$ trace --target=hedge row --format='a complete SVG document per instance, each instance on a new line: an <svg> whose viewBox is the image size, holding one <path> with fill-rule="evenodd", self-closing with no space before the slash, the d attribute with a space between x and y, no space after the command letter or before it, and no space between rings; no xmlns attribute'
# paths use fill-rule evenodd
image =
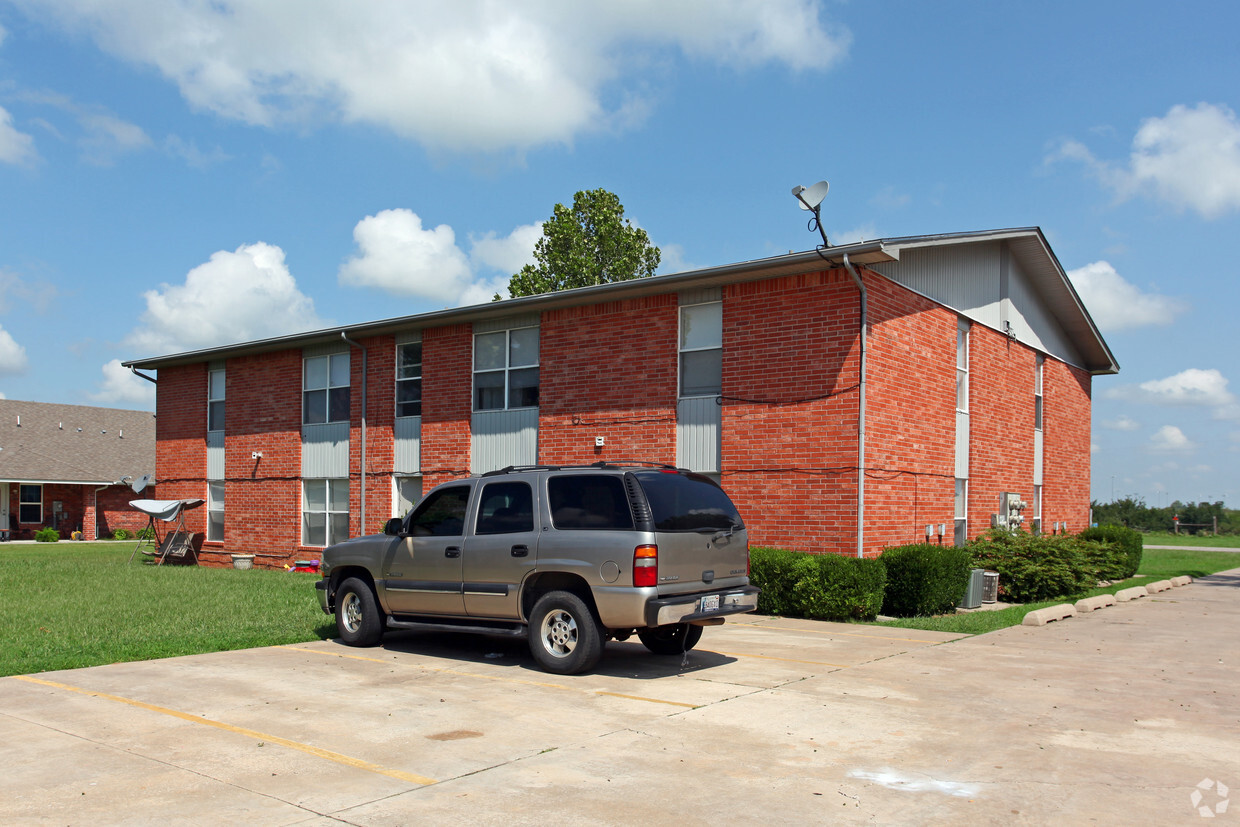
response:
<svg viewBox="0 0 1240 827"><path fill-rule="evenodd" d="M1011 602L1031 602L1079 595L1103 581L1122 580L1132 576L1141 562L1142 540L1138 531L1109 525L1078 535L1034 535L995 529L962 548L920 544L888 548L878 559L861 559L830 554L810 554L766 547L750 548L751 582L761 589L757 611L766 614L829 620L872 619L880 612L893 616L925 616L952 612L966 592L971 568L998 571L1000 595Z"/></svg>

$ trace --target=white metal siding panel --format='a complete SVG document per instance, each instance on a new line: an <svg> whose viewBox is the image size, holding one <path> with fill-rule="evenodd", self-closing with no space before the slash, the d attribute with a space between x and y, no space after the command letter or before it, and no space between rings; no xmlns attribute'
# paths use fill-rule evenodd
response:
<svg viewBox="0 0 1240 827"><path fill-rule="evenodd" d="M969 447L970 437L969 412L956 411L955 467L955 477L968 479L969 475Z"/></svg>
<svg viewBox="0 0 1240 827"><path fill-rule="evenodd" d="M516 328L539 326L541 314L537 312L531 312L493 320L474 322L473 327L474 334L499 331Z"/></svg>
<svg viewBox="0 0 1240 827"><path fill-rule="evenodd" d="M1019 340L1027 343L1070 364L1082 364L1081 357L1021 267L1017 259L1013 256L1009 274L1009 284L1011 304L1010 320L1015 334Z"/></svg>
<svg viewBox="0 0 1240 827"><path fill-rule="evenodd" d="M471 419L471 473L482 473L511 465L532 465L537 463L538 427L539 411L535 408L506 411L482 411L473 413Z"/></svg>
<svg viewBox="0 0 1240 827"><path fill-rule="evenodd" d="M416 330L399 334L395 338L395 344L398 346L404 344L418 343L422 341L422 330Z"/></svg>
<svg viewBox="0 0 1240 827"><path fill-rule="evenodd" d="M716 401L716 396L680 399L677 410L677 465L695 471L716 472L720 470L722 408Z"/></svg>
<svg viewBox="0 0 1240 827"><path fill-rule="evenodd" d="M302 425L302 478L343 478L349 476L349 423L345 422L307 425Z"/></svg>
<svg viewBox="0 0 1240 827"><path fill-rule="evenodd" d="M209 480L225 480L225 431L207 431L207 476Z"/></svg>
<svg viewBox="0 0 1240 827"><path fill-rule="evenodd" d="M395 441L394 452L394 464L393 471L399 474L420 473L420 447L421 417L399 417L395 419L394 432Z"/></svg>
<svg viewBox="0 0 1240 827"><path fill-rule="evenodd" d="M679 295L678 304L682 306L712 302L721 301L722 297L722 288L714 287L712 288L703 288L692 290L682 291Z"/></svg>
<svg viewBox="0 0 1240 827"><path fill-rule="evenodd" d="M1041 430L1035 430L1034 455L1034 474L1033 485L1043 485L1044 446L1044 432Z"/></svg>
<svg viewBox="0 0 1240 827"><path fill-rule="evenodd" d="M339 344L333 343L309 346L302 349L303 358L310 358L350 352L350 345L342 340Z"/></svg>
<svg viewBox="0 0 1240 827"><path fill-rule="evenodd" d="M953 246L941 246L901 251L900 261L873 265L873 269L893 280L958 311L972 319L997 329L1001 327L1000 242L992 242Z"/></svg>

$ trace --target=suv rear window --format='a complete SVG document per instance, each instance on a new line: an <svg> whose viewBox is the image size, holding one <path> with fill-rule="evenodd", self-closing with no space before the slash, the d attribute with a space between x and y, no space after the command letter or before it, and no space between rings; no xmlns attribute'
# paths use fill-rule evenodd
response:
<svg viewBox="0 0 1240 827"><path fill-rule="evenodd" d="M744 527L741 517L726 493L710 479L702 475L673 472L635 472L635 476L644 491L652 511L655 530L668 532L718 530Z"/></svg>
<svg viewBox="0 0 1240 827"><path fill-rule="evenodd" d="M556 529L611 530L633 530L634 523L622 479L616 475L559 475L550 477L547 481L549 504Z"/></svg>

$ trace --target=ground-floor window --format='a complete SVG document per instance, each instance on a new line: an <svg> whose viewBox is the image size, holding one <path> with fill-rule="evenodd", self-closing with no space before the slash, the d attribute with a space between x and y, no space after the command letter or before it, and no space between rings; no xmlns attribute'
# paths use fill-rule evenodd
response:
<svg viewBox="0 0 1240 827"><path fill-rule="evenodd" d="M393 516L405 516L421 497L423 490L423 484L422 477L417 475L397 476L393 478L394 487L393 492Z"/></svg>
<svg viewBox="0 0 1240 827"><path fill-rule="evenodd" d="M1034 485L1033 517L1031 523L1031 532L1037 534L1041 534L1042 516L1042 485Z"/></svg>
<svg viewBox="0 0 1240 827"><path fill-rule="evenodd" d="M208 482L208 519L206 541L222 542L224 538L225 492L225 485L223 481Z"/></svg>
<svg viewBox="0 0 1240 827"><path fill-rule="evenodd" d="M19 522L25 524L42 524L43 519L42 510L42 485L34 484L24 484L19 486Z"/></svg>
<svg viewBox="0 0 1240 827"><path fill-rule="evenodd" d="M954 546L963 547L968 542L967 529L967 478L955 478L954 510Z"/></svg>
<svg viewBox="0 0 1240 827"><path fill-rule="evenodd" d="M349 481L345 479L309 479L303 481L303 520L302 543L306 546L328 546L349 538Z"/></svg>

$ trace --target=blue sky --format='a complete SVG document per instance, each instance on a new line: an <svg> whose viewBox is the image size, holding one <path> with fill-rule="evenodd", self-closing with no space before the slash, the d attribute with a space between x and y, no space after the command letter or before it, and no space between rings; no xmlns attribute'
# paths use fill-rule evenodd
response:
<svg viewBox="0 0 1240 827"><path fill-rule="evenodd" d="M1227 243L1240 229L1239 5L1225 2L827 2L758 0L494 3L109 0L0 0L0 391L8 398L150 409L153 387L118 367L122 360L485 301L529 257L542 220L580 189L610 188L663 251L662 273L752 259L814 246L789 188L829 179L822 220L832 241L1041 225L1124 370L1094 380L1093 497L1134 494L1157 506L1175 499L1240 501L1240 404L1229 382L1238 375L1235 268Z"/></svg>

